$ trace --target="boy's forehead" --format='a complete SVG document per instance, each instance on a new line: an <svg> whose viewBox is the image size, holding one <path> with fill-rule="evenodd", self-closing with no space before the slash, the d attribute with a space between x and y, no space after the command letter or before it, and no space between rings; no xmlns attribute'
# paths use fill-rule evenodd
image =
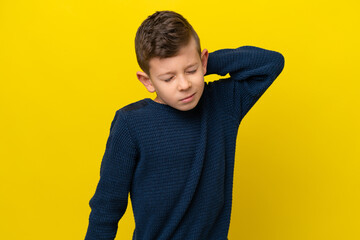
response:
<svg viewBox="0 0 360 240"><path fill-rule="evenodd" d="M149 69L155 74L161 74L174 69L181 67L181 68L185 67L189 67L198 63L199 63L200 59L200 58L196 45L192 44L188 44L180 49L178 53L174 56L165 58L155 57L150 59L149 62Z"/></svg>

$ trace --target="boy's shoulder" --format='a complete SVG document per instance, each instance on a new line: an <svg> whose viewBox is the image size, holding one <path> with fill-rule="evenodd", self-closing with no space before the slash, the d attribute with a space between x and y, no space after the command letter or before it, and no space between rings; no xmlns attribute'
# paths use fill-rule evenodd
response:
<svg viewBox="0 0 360 240"><path fill-rule="evenodd" d="M137 101L129 104L119 109L119 111L124 112L128 112L140 109L148 105L148 101L147 103L146 99L142 99L142 100Z"/></svg>
<svg viewBox="0 0 360 240"><path fill-rule="evenodd" d="M142 99L142 100L137 101L124 106L117 110L111 124L110 130L117 129L117 130L127 128L129 122L130 122L143 117L144 113L139 112L139 110L143 109L149 104L146 99Z"/></svg>

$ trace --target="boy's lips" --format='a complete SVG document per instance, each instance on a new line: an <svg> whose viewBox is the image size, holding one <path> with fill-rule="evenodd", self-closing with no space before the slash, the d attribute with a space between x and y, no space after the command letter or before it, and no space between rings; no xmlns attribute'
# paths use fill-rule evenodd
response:
<svg viewBox="0 0 360 240"><path fill-rule="evenodd" d="M193 94L188 96L180 100L180 101L184 102L188 102L192 100L195 94L196 93Z"/></svg>

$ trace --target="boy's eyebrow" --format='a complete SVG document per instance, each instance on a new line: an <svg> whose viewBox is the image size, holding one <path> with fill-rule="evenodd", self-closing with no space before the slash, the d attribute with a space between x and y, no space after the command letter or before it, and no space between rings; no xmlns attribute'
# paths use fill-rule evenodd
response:
<svg viewBox="0 0 360 240"><path fill-rule="evenodd" d="M157 77L161 77L161 76L170 74L174 74L174 72L170 71L165 73L164 73L157 76ZM185 69L185 70L192 67L197 65L199 63L195 63L188 65Z"/></svg>

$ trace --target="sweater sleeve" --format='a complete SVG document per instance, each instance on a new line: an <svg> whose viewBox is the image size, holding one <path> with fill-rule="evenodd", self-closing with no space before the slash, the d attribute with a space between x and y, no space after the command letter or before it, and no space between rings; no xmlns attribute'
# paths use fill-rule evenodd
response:
<svg viewBox="0 0 360 240"><path fill-rule="evenodd" d="M85 240L105 240L115 239L118 226L118 222L125 212L127 207L128 199L128 194L130 190L132 174L135 167L136 153L136 149L129 132L125 121L121 114L121 110L118 110L111 124L110 132L101 164L100 173L100 178L95 193L89 203L91 210L89 218L89 223Z"/></svg>
<svg viewBox="0 0 360 240"><path fill-rule="evenodd" d="M223 49L210 53L207 66L207 74L217 74L223 76L229 73L230 77L227 82L226 93L225 99L229 113L240 123L241 120L267 89L282 71L284 67L284 59L283 55L277 52L252 46L243 46L236 49Z"/></svg>

